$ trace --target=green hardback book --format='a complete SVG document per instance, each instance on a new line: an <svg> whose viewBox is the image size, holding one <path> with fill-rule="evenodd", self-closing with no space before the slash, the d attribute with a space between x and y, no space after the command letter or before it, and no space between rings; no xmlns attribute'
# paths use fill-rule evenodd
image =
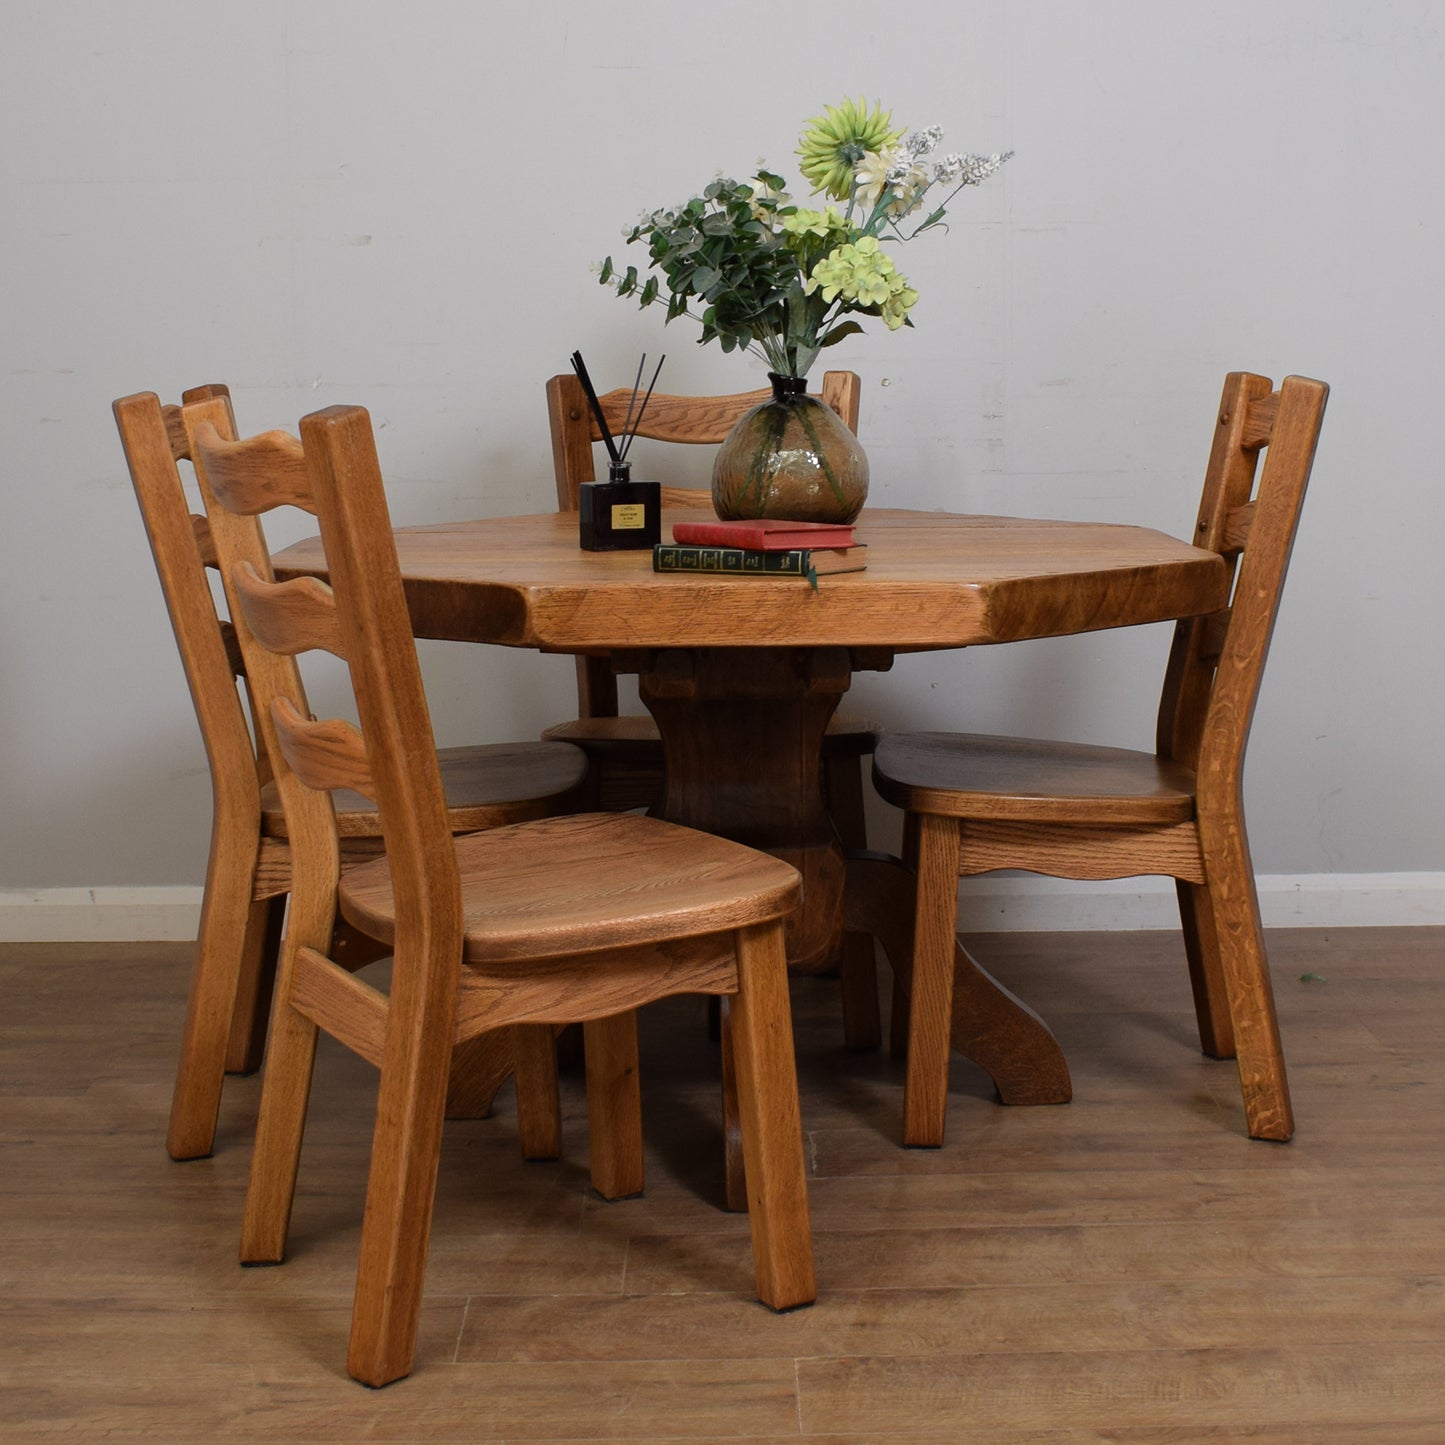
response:
<svg viewBox="0 0 1445 1445"><path fill-rule="evenodd" d="M739 548L659 543L653 549L653 567L656 572L720 573L725 575L763 577L795 576L805 578L865 570L867 547L859 544L848 548L802 548L774 551Z"/></svg>

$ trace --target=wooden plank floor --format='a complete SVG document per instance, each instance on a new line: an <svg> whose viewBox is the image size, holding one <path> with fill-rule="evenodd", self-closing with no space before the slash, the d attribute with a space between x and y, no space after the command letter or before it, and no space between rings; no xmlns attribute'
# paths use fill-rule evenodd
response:
<svg viewBox="0 0 1445 1445"><path fill-rule="evenodd" d="M1233 1067L1200 1058L1176 934L1004 936L971 940L981 960L1050 1019L1073 1064L1076 1102L1060 1108L1001 1109L972 1065L956 1067L945 1149L898 1149L901 1072L886 1056L850 1056L840 1048L835 985L805 979L794 990L821 1300L814 1308L778 1318L751 1301L746 1220L721 1212L715 1057L694 999L656 1007L643 1023L648 1195L609 1206L587 1195L581 1083L566 1079L566 1160L523 1164L508 1093L491 1119L448 1125L417 1373L381 1393L352 1384L342 1370L374 1089L369 1068L328 1045L321 1058L287 1265L244 1271L234 1261L258 1080L229 1080L216 1156L174 1165L161 1148L188 951L171 945L6 946L0 963L0 1441L295 1442L707 1441L1266 1442L1445 1442L1445 929L1276 932L1270 941L1300 1131L1289 1146L1247 1141Z"/></svg>

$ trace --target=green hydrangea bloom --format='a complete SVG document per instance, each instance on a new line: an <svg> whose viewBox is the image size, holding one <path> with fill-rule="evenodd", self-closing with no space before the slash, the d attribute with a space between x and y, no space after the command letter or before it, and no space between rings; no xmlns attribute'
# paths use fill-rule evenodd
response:
<svg viewBox="0 0 1445 1445"><path fill-rule="evenodd" d="M848 225L835 206L830 205L822 212L801 207L781 217L781 225L784 232L794 235L811 235L826 239L830 234L847 232Z"/></svg>
<svg viewBox="0 0 1445 1445"><path fill-rule="evenodd" d="M904 284L891 294L889 300L882 305L879 313L890 331L899 329L907 323L907 314L918 299L918 292ZM896 279L902 283L901 276Z"/></svg>
<svg viewBox="0 0 1445 1445"><path fill-rule="evenodd" d="M824 300L831 303L841 295L846 301L856 301L866 305L881 305L892 294L888 279L896 272L892 258L882 251L876 237L866 236L834 249L815 266L805 288L809 295L820 289Z"/></svg>
<svg viewBox="0 0 1445 1445"><path fill-rule="evenodd" d="M918 293L910 287L876 237L865 236L854 242L848 242L836 248L816 264L805 286L805 292L810 295L820 291L823 300L830 304L838 299L855 304L861 310L875 310L892 331L906 324L907 313L918 299Z"/></svg>

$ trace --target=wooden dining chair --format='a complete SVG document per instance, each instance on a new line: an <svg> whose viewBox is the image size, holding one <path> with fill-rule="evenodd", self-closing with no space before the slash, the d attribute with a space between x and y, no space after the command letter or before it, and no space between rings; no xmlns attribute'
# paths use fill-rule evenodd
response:
<svg viewBox="0 0 1445 1445"><path fill-rule="evenodd" d="M906 811L906 848L917 871L903 1141L916 1145L941 1145L945 1117L958 877L1007 868L1082 880L1161 874L1175 879L1203 1052L1214 1058L1237 1058L1248 1131L1256 1139L1289 1140L1294 1125L1243 814L1242 773L1248 733L1329 390L1322 382L1289 376L1276 392L1266 377L1234 372L1225 381L1193 541L1222 555L1233 577L1232 603L1225 612L1178 622L1166 672L1153 752L1003 737L935 733L889 736L876 751L873 782L883 797Z"/></svg>
<svg viewBox="0 0 1445 1445"><path fill-rule="evenodd" d="M596 806L607 810L652 807L661 797L664 777L663 751L657 727L650 715L620 715L617 685L609 656L576 657L579 717L544 730L543 738L574 743L588 755ZM862 775L863 761L874 750L880 733L875 723L837 714L829 721L821 757L824 790L830 814L846 850L867 848ZM578 376L569 373L551 377L546 388L559 511L578 511L579 485L596 480L594 446L602 437ZM689 445L718 445L746 411L772 398L770 388L752 392L710 397L652 394L636 434L652 440ZM842 976L845 1039L850 1048L865 1050L879 1047L880 1024L872 940L855 935L845 941ZM853 372L829 371L823 375L820 396L856 434L862 386ZM597 398L613 435L621 435L635 393L620 388ZM711 495L704 490L663 486L662 506L711 510Z"/></svg>
<svg viewBox="0 0 1445 1445"><path fill-rule="evenodd" d="M256 747L238 686L247 680L231 623L219 613L205 570L216 565L208 522L189 508L178 463L190 459L178 406L163 406L152 392L116 400L114 412L207 753L213 792L212 832L201 915L167 1136L167 1151L177 1160L208 1156L213 1148L225 1072L252 1073L261 1064L274 966L290 882L291 862L287 823L265 750ZM569 745L527 742L447 749L441 763L452 831L465 832L555 813L575 804L586 773L586 758ZM561 1147L544 1039L528 1035L493 1041L459 1062L452 1103L456 1112L485 1113L491 1094L513 1065L516 1044L522 1047L524 1072L535 1081L521 1107L524 1153L549 1158ZM342 857L348 862L374 857L381 849L380 819L372 802L348 792L337 798ZM214 399L225 410L224 428L234 435L227 388L214 384L185 392L184 402ZM360 964L376 952L371 942L352 937L344 944Z"/></svg>
<svg viewBox="0 0 1445 1445"><path fill-rule="evenodd" d="M243 1263L279 1263L284 1253L319 1027L380 1068L380 1080L348 1362L353 1377L378 1387L411 1371L436 1181L449 1062L462 1040L506 1025L584 1022L594 1187L610 1198L642 1189L637 1077L636 1007L685 991L731 995L757 1295L777 1311L810 1303L815 1291L782 925L799 900L800 877L787 863L732 842L631 813L597 813L536 820L457 838L451 834L369 417L361 408L334 407L302 419L300 444L280 432L230 442L223 405L206 401L183 411L264 735L291 829L292 886L242 1239ZM331 584L308 578L276 583L253 516L287 504L317 515ZM347 660L361 726L309 716L295 655L319 647ZM377 802L386 854L343 873L331 789L352 788ZM390 991L384 994L328 956L336 909L349 924L393 951Z"/></svg>

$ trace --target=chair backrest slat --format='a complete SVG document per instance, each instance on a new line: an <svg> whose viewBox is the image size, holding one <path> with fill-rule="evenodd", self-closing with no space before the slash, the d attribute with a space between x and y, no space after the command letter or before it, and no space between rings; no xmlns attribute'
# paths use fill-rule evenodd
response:
<svg viewBox="0 0 1445 1445"><path fill-rule="evenodd" d="M195 544L204 566L218 570L218 561L208 522L203 516L192 514L190 518Z"/></svg>
<svg viewBox="0 0 1445 1445"><path fill-rule="evenodd" d="M1247 738L1328 396L1326 384L1300 377L1287 377L1277 392L1263 376L1234 372L1226 380L1193 541L1220 553L1234 572L1230 608L1212 617L1186 619L1177 626L1160 707L1157 750L1197 770L1201 808L1238 797Z"/></svg>
<svg viewBox="0 0 1445 1445"><path fill-rule="evenodd" d="M1277 415L1280 399L1279 393L1273 392L1247 403L1243 428L1240 435L1240 444L1246 450L1258 450L1268 444L1271 438Z"/></svg>
<svg viewBox="0 0 1445 1445"><path fill-rule="evenodd" d="M234 567L231 580L241 600L248 626L259 642L271 652L292 656L312 650L324 650L344 659L345 653L337 619L334 595L328 585L308 576L280 583L262 580L248 561Z"/></svg>
<svg viewBox="0 0 1445 1445"><path fill-rule="evenodd" d="M1245 547L1254 516L1256 504L1251 502L1230 510L1226 515L1221 537L1221 551L1238 553Z"/></svg>
<svg viewBox="0 0 1445 1445"><path fill-rule="evenodd" d="M282 431L272 431L223 446L224 438L216 437L208 449L207 482L228 512L253 517L286 504L314 513L301 445L296 438Z"/></svg>
<svg viewBox="0 0 1445 1445"><path fill-rule="evenodd" d="M363 735L352 725L341 719L314 720L302 717L287 699L276 699L271 709L281 751L289 767L307 787L319 791L347 788L374 799L374 788Z"/></svg>
<svg viewBox="0 0 1445 1445"><path fill-rule="evenodd" d="M724 436L747 410L768 400L772 392L765 390L720 396L694 397L654 394L649 401L637 434L650 439L689 445L712 443ZM619 389L600 396L599 403L613 435L621 435L632 397L630 389ZM594 440L600 440L600 430L593 420L592 429Z"/></svg>

